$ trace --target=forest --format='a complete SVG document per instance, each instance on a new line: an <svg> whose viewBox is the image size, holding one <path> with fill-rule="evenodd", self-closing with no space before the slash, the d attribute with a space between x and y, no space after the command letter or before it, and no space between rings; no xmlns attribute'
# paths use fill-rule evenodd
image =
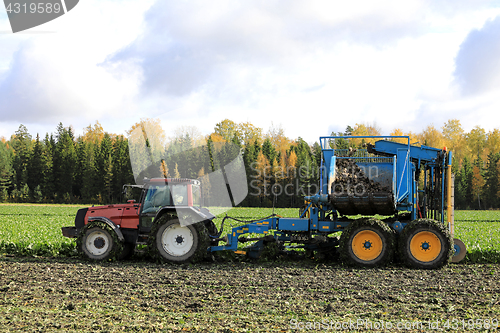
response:
<svg viewBox="0 0 500 333"><path fill-rule="evenodd" d="M134 134L148 128L150 144L154 144L160 164L159 171L161 176L196 178L201 177L214 167L213 151L206 149L211 162L196 169L182 169L176 159L195 159L199 155L179 154L180 151L196 151L195 147L210 147L217 143L230 143L241 150L247 178L249 195L237 206L248 207L300 207L303 203L303 196L316 193L321 162L321 150L319 142L308 143L301 138L291 139L286 136L283 127L272 127L266 131L248 122L238 123L226 119L216 124L212 133L204 136L196 127L188 126L178 128L168 137L161 127L160 119L142 119L127 131L127 136L107 133L99 122L85 128L82 135L75 137L73 128L59 123L54 133L32 136L22 123L16 132L8 138L0 136L0 202L67 203L101 204L123 202L124 198L122 185L135 183L128 142ZM465 132L459 120L451 119L438 128L429 125L419 133L406 132L398 127L388 135L408 135L412 145L422 145L451 150L453 154L452 170L455 176L455 209L496 209L500 207L500 130L496 129L488 132L476 125L470 132ZM354 135L383 135L375 125L356 124L346 128L344 132L328 134L341 136ZM360 148L366 140L345 140L346 147ZM280 185L281 191L273 192L274 184Z"/></svg>

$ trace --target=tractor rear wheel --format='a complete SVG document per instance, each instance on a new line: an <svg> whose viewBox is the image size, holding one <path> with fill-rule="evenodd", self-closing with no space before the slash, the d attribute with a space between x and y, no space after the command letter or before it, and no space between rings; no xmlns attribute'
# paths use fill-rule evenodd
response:
<svg viewBox="0 0 500 333"><path fill-rule="evenodd" d="M153 257L165 262L178 263L184 263L204 258L206 256L209 240L208 234L205 226L202 222L191 225L181 226L179 220L175 218L173 219L167 215L160 217L153 227L149 239L149 247Z"/></svg>
<svg viewBox="0 0 500 333"><path fill-rule="evenodd" d="M351 223L342 233L340 240L340 252L342 260L349 264L365 267L372 267L381 266L391 261L394 248L394 235L391 229L384 222L374 219L360 219Z"/></svg>
<svg viewBox="0 0 500 333"><path fill-rule="evenodd" d="M454 252L453 241L447 228L441 223L437 221L429 219L419 219L411 222L404 228L400 235L399 250L401 257L408 266L416 268L433 269L440 268L449 262Z"/></svg>
<svg viewBox="0 0 500 333"><path fill-rule="evenodd" d="M88 258L92 260L99 261L113 259L122 251L122 245L113 231L103 225L95 224L88 225L83 228L79 238L78 239L78 249Z"/></svg>

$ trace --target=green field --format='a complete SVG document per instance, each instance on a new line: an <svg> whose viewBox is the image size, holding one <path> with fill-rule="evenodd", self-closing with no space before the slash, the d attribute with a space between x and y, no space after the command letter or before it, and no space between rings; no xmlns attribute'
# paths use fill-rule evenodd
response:
<svg viewBox="0 0 500 333"><path fill-rule="evenodd" d="M285 332L296 330L311 331L339 331L337 324L354 322L391 324L393 328L400 323L407 325L431 323L439 326L439 331L481 331L499 329L500 307L497 287L500 283L500 221L496 212L456 211L456 236L464 241L470 251L464 264L449 265L439 270L415 270L396 264L381 268L353 268L332 262L280 260L274 261L224 260L181 265L159 264L138 256L129 261L91 263L80 258L66 258L75 254L75 241L62 237L60 227L73 225L76 212L81 206L48 205L14 205L0 204L0 327L2 332L152 332ZM243 220L262 218L271 214L273 209L237 208L226 212L231 216ZM296 217L297 209L276 209L276 215ZM357 331L381 332L363 324ZM224 230L237 225L236 221L227 220ZM433 330L428 326L420 326L419 332ZM219 225L224 213L215 220ZM328 326L317 326L325 322Z"/></svg>
<svg viewBox="0 0 500 333"><path fill-rule="evenodd" d="M66 205L52 205L0 204L0 253L12 255L60 257L71 256L75 254L75 241L62 236L60 227L74 225L74 219L77 209L86 206ZM455 237L460 239L467 245L468 253L464 262L475 263L500 263L500 211L455 211ZM241 220L247 220L263 218L268 216L274 211L270 208L234 208L219 215L215 222L219 226L225 214ZM298 209L287 209L279 208L273 212L283 217L297 217ZM230 227L242 224L233 220L227 220L224 228L225 232L229 232Z"/></svg>

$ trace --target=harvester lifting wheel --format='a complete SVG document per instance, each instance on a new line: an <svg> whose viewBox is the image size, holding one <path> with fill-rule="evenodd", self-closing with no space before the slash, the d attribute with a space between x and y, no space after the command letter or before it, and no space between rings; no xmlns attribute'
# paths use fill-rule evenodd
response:
<svg viewBox="0 0 500 333"><path fill-rule="evenodd" d="M454 245L454 254L452 258L452 262L454 263L458 263L459 262L465 258L467 252L465 244L459 239L455 238L453 239Z"/></svg>
<svg viewBox="0 0 500 333"><path fill-rule="evenodd" d="M400 236L399 249L402 256L407 265L416 268L423 268L432 269L439 268L449 262L454 251L453 244L450 234L443 224L434 220L426 219L419 219L411 222L404 228Z"/></svg>
<svg viewBox="0 0 500 333"><path fill-rule="evenodd" d="M392 259L394 236L392 230L384 223L375 219L359 219L348 226L342 233L340 240L340 251L343 261L357 266L372 267L384 265Z"/></svg>
<svg viewBox="0 0 500 333"><path fill-rule="evenodd" d="M88 224L82 231L81 235L78 240L78 249L82 251L85 256L92 260L98 261L110 259L114 259L116 255L122 251L122 245L114 233L114 232L103 226L98 225Z"/></svg>
<svg viewBox="0 0 500 333"><path fill-rule="evenodd" d="M167 214L157 220L152 229L149 244L150 250L153 256L165 262L180 263L184 263L203 258L207 253L207 249L209 241L209 237L205 226L202 222L190 225L181 226L179 220L170 218Z"/></svg>

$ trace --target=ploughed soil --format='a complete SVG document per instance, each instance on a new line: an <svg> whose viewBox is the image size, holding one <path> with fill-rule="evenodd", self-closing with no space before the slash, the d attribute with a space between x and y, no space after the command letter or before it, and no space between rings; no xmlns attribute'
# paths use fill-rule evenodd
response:
<svg viewBox="0 0 500 333"><path fill-rule="evenodd" d="M439 329L460 332L466 330L479 332L478 326L467 326L471 318L481 323L500 320L500 264L451 265L439 270L415 270L396 265L378 269L364 269L347 267L335 262L318 262L313 260L268 262L207 262L190 265L159 264L144 260L104 263L93 263L78 259L28 258L0 257L0 331L25 332L72 332L122 332L126 331L189 332L281 332L299 330L306 331L384 331L380 325L416 325L410 331L433 331L426 324L439 324ZM449 327L444 329L447 319Z"/></svg>

